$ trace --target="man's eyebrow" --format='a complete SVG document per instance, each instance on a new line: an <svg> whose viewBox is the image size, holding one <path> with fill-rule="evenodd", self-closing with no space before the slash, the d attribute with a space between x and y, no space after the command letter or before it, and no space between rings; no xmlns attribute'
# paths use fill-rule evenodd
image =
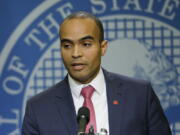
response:
<svg viewBox="0 0 180 135"><path fill-rule="evenodd" d="M61 43L67 42L72 43L72 41L68 39L63 39L62 38Z"/></svg>
<svg viewBox="0 0 180 135"><path fill-rule="evenodd" d="M94 40L94 37L93 37L89 35L84 37L83 37L79 39L79 41L88 40L88 39L93 40ZM64 39L61 40L61 44L62 43L66 42L73 43L73 41L69 39L64 38Z"/></svg>
<svg viewBox="0 0 180 135"><path fill-rule="evenodd" d="M88 36L82 37L80 40L80 41L90 39L90 40L94 40L94 37L93 37L89 35Z"/></svg>

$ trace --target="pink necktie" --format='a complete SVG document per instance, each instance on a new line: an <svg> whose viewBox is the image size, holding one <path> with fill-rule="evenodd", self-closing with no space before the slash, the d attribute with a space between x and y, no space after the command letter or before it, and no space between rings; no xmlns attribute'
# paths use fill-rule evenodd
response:
<svg viewBox="0 0 180 135"><path fill-rule="evenodd" d="M87 126L86 127L86 132L88 132L90 127L93 126L94 130L94 132L98 131L96 129L96 122L95 113L93 105L91 98L94 91L94 88L93 87L89 85L89 86L83 88L81 92L82 96L84 97L84 101L83 106L87 107L89 109L90 113L90 120Z"/></svg>

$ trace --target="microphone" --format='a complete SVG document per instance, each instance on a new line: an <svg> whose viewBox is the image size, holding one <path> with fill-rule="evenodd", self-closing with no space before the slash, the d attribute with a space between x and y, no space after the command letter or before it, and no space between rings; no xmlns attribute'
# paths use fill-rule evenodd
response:
<svg viewBox="0 0 180 135"><path fill-rule="evenodd" d="M85 133L86 125L88 124L90 117L89 119L90 115L90 112L88 108L86 107L81 107L78 111L77 121L79 126L78 131L78 135L84 134Z"/></svg>

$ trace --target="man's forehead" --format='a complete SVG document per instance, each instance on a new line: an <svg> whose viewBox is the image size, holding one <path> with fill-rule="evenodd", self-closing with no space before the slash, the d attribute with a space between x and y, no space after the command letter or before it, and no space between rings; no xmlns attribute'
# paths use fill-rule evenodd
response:
<svg viewBox="0 0 180 135"><path fill-rule="evenodd" d="M68 27L74 27L72 26L76 27L74 26L79 27L89 28L89 27L93 28L93 27L97 29L98 29L98 27L93 19L89 18L72 18L74 19L69 19L64 21L61 25L60 27L60 31L65 28L66 29L70 28Z"/></svg>
<svg viewBox="0 0 180 135"><path fill-rule="evenodd" d="M61 24L60 33L60 39L70 39L75 41L75 40L77 41L83 37L89 35L95 39L95 40L99 40L99 34L100 32L98 27L94 20L90 18L72 18L74 19L69 19L63 22L62 26Z"/></svg>

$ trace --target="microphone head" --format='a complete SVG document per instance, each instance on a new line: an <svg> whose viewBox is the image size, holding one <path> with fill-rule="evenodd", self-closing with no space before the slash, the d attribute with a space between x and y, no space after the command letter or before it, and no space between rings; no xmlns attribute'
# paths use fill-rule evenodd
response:
<svg viewBox="0 0 180 135"><path fill-rule="evenodd" d="M89 122L90 116L90 112L88 108L86 107L82 107L78 110L78 114L77 118L78 124L81 118L85 118L87 123Z"/></svg>

